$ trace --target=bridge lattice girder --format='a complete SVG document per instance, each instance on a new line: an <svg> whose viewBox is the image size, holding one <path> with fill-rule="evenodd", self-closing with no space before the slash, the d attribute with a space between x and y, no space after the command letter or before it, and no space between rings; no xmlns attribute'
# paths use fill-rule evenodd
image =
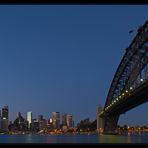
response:
<svg viewBox="0 0 148 148"><path fill-rule="evenodd" d="M143 80L146 77L148 77L148 36L148 20L147 20L144 25L139 28L136 36L133 40L129 47L127 48L125 53L119 65L112 81L111 86L109 90L104 108L104 109L118 96L122 94L122 92L123 92L131 86L136 86L142 77Z"/></svg>

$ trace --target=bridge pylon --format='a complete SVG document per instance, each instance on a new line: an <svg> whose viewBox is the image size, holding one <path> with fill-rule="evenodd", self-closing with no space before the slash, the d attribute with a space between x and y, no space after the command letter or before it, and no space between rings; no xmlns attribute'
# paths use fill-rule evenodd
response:
<svg viewBox="0 0 148 148"><path fill-rule="evenodd" d="M103 134L117 134L117 127L119 116L120 115L116 115L112 116L106 116L102 118L104 122L104 127Z"/></svg>
<svg viewBox="0 0 148 148"><path fill-rule="evenodd" d="M103 108L100 104L97 109L97 132L99 133L103 133L104 129L104 119L99 116L102 111L103 111Z"/></svg>

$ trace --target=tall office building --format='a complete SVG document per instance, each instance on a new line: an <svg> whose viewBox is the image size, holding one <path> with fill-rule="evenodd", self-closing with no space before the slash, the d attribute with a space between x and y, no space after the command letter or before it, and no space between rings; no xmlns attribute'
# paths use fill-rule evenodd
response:
<svg viewBox="0 0 148 148"><path fill-rule="evenodd" d="M46 128L47 126L47 122L43 117L43 115L38 115L38 118L39 130L42 130Z"/></svg>
<svg viewBox="0 0 148 148"><path fill-rule="evenodd" d="M66 113L62 113L62 126L67 126L67 114Z"/></svg>
<svg viewBox="0 0 148 148"><path fill-rule="evenodd" d="M2 109L2 113L1 124L1 130L4 131L8 131L9 115L9 111L8 106L4 106Z"/></svg>
<svg viewBox="0 0 148 148"><path fill-rule="evenodd" d="M99 107L97 109L97 132L102 133L104 129L104 125L103 118L100 118L99 115L103 110L102 106L100 104Z"/></svg>
<svg viewBox="0 0 148 148"><path fill-rule="evenodd" d="M8 106L4 106L2 109L2 119L8 119Z"/></svg>
<svg viewBox="0 0 148 148"><path fill-rule="evenodd" d="M43 119L43 115L38 115L38 122L42 121Z"/></svg>
<svg viewBox="0 0 148 148"><path fill-rule="evenodd" d="M73 126L73 116L71 115L67 115L67 126L68 128L72 128Z"/></svg>
<svg viewBox="0 0 148 148"><path fill-rule="evenodd" d="M27 116L28 128L29 130L31 128L32 120L32 112L27 112Z"/></svg>
<svg viewBox="0 0 148 148"><path fill-rule="evenodd" d="M47 120L44 119L38 122L39 124L39 130L43 130L46 129L47 125Z"/></svg>
<svg viewBox="0 0 148 148"><path fill-rule="evenodd" d="M53 112L53 125L55 129L59 129L60 127L60 112Z"/></svg>
<svg viewBox="0 0 148 148"><path fill-rule="evenodd" d="M25 130L25 123L24 119L19 111L18 113L17 111L16 118L14 121L14 126L16 130L21 131Z"/></svg>

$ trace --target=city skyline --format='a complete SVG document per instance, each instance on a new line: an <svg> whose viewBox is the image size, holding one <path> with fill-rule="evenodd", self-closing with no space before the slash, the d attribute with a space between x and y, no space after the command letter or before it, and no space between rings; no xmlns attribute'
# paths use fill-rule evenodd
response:
<svg viewBox="0 0 148 148"><path fill-rule="evenodd" d="M0 8L1 27L0 62L1 73L0 84L0 107L4 106L5 104L9 106L10 114L10 120L14 121L17 112L21 112L24 117L27 111L32 111L35 116L42 114L47 118L52 116L51 114L53 111L68 112L72 114L76 123L88 117L92 120L96 120L96 115L99 104L104 106L110 85L116 70L127 48L136 34L136 29L146 21L148 11L147 6L141 5L90 5L40 5L16 5L1 5ZM133 109L120 117L119 122L120 125L127 124L131 125L138 124L147 124L148 120L143 114L143 112L147 112L147 102ZM135 30L130 35L129 30Z"/></svg>
<svg viewBox="0 0 148 148"><path fill-rule="evenodd" d="M1 116L3 120L4 117L4 119L8 119L9 124L11 122L13 123L15 119L22 115L22 112L16 112L14 120L10 120L9 117L10 119L10 115L9 115L11 111L8 109L9 107L8 105L4 105L1 109L0 107L0 118ZM29 123L29 124L34 120L38 120L43 119L44 115L39 113L38 115L34 115L32 111L26 111L24 115L24 112L22 117L28 121ZM55 112L51 112L52 116L49 116L47 119L47 120L50 119L48 120L52 119L53 121L54 117L54 113L59 113L59 118L58 116L59 120L59 123L62 124L63 124L63 115L70 117L74 118L72 117L74 116L70 113L61 112L57 112L53 111ZM5 114L5 110L6 108L6 112ZM66 120L65 122L67 122Z"/></svg>

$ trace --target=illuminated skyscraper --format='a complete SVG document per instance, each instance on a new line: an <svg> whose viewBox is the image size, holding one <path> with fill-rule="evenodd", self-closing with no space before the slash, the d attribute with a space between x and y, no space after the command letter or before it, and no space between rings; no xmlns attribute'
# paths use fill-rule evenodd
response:
<svg viewBox="0 0 148 148"><path fill-rule="evenodd" d="M27 116L28 128L30 129L32 121L32 112L27 112Z"/></svg>
<svg viewBox="0 0 148 148"><path fill-rule="evenodd" d="M60 112L53 112L53 124L55 129L59 129L60 127Z"/></svg>
<svg viewBox="0 0 148 148"><path fill-rule="evenodd" d="M1 124L1 129L4 131L8 131L9 115L8 117L9 111L8 113L9 109L8 111L8 106L4 106L2 109L2 113Z"/></svg>
<svg viewBox="0 0 148 148"><path fill-rule="evenodd" d="M72 115L67 115L67 126L68 128L72 128L73 126L73 119Z"/></svg>
<svg viewBox="0 0 148 148"><path fill-rule="evenodd" d="M67 115L68 114L64 113L62 115L62 126L67 126Z"/></svg>
<svg viewBox="0 0 148 148"><path fill-rule="evenodd" d="M2 119L7 119L8 121L8 106L4 106L2 109Z"/></svg>

